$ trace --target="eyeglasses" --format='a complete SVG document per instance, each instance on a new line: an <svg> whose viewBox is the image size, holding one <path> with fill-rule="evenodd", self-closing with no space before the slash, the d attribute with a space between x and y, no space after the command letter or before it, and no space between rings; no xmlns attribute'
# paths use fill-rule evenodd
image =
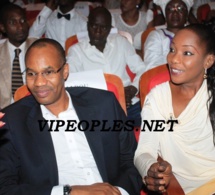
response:
<svg viewBox="0 0 215 195"><path fill-rule="evenodd" d="M64 61L64 63L59 69L55 71L56 70L50 70L48 69L42 72L38 73L36 73L28 69L27 69L22 73L23 75L26 71L26 80L35 80L35 79L40 73L45 79L49 80L56 77L56 74L60 72L66 63Z"/></svg>
<svg viewBox="0 0 215 195"><path fill-rule="evenodd" d="M178 6L174 6L174 7L171 6L167 7L167 11L172 12L177 11L175 12L180 12L181 13L186 10L186 7L179 5Z"/></svg>
<svg viewBox="0 0 215 195"><path fill-rule="evenodd" d="M93 23L90 23L89 21L89 27L95 30L100 28L102 31L107 31L111 29L111 26L105 25L101 25Z"/></svg>

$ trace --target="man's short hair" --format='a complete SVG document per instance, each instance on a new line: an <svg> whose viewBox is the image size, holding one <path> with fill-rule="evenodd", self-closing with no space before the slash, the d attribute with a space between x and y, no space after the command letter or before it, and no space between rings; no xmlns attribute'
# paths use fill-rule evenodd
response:
<svg viewBox="0 0 215 195"><path fill-rule="evenodd" d="M51 45L58 51L59 55L60 59L61 57L62 62L66 62L65 50L63 48L60 43L52 39L48 38L43 38L39 39L32 43L32 44L28 49L26 52L25 57L25 61L29 53L32 48L40 48L48 46L46 45Z"/></svg>
<svg viewBox="0 0 215 195"><path fill-rule="evenodd" d="M3 25L6 20L7 13L13 11L17 10L21 10L24 14L25 16L26 14L26 13L25 9L24 9L21 7L13 3L9 3L5 5L0 9L0 24L1 22Z"/></svg>
<svg viewBox="0 0 215 195"><path fill-rule="evenodd" d="M104 7L97 7L93 9L90 13L88 17L88 21L93 20L93 17L94 19L95 15L99 15L102 14L106 15L106 16L110 23L110 25L112 21L112 17L111 14L108 9L107 9Z"/></svg>

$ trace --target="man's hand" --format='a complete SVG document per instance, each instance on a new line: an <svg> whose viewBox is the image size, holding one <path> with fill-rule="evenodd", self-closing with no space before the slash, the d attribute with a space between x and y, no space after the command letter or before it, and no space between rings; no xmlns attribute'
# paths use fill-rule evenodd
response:
<svg viewBox="0 0 215 195"><path fill-rule="evenodd" d="M94 183L96 184L88 185L72 186L72 190L70 194L73 195L121 195L121 194L118 188L111 185L107 183Z"/></svg>
<svg viewBox="0 0 215 195"><path fill-rule="evenodd" d="M133 101L131 101L133 97L134 97L137 92L137 90L134 86L130 85L131 86L128 86L124 88L125 92L126 106L127 108L131 106L132 102Z"/></svg>
<svg viewBox="0 0 215 195"><path fill-rule="evenodd" d="M159 162L152 164L147 173L147 176L144 178L147 188L152 191L165 192L167 187L169 184L172 176L173 176L172 172L172 168L170 164L166 161L161 161L163 162Z"/></svg>
<svg viewBox="0 0 215 195"><path fill-rule="evenodd" d="M50 8L50 9L54 11L57 7L58 1L59 0L48 0L46 4L46 6Z"/></svg>

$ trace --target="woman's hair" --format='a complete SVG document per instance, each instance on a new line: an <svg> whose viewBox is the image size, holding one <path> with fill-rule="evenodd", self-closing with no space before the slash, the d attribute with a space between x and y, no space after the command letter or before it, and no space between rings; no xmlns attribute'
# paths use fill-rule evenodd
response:
<svg viewBox="0 0 215 195"><path fill-rule="evenodd" d="M186 26L184 29L190 30L195 33L204 44L205 44L206 54L213 54L215 57L215 33L210 26L207 26L203 24L193 24ZM207 70L207 81L209 94L209 98L208 102L209 104L209 115L212 126L213 132L214 144L215 146L215 61L212 66Z"/></svg>

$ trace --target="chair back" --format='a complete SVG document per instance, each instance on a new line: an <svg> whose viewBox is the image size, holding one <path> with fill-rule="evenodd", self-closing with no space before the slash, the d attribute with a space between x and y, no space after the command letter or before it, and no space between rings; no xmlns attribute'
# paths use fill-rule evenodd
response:
<svg viewBox="0 0 215 195"><path fill-rule="evenodd" d="M31 95L31 94L26 85L23 85L17 89L14 94L14 100L15 102L29 95Z"/></svg>
<svg viewBox="0 0 215 195"><path fill-rule="evenodd" d="M110 74L106 74L106 73L104 74L107 85L107 87L108 91L112 91L115 95L119 102L125 113L127 114L126 103L125 98L124 87L121 79L116 75Z"/></svg>
<svg viewBox="0 0 215 195"><path fill-rule="evenodd" d="M169 71L167 64L165 64L153 68L143 73L140 78L139 86L141 106L142 107L144 103L146 95L148 94L151 89L157 85L169 80L170 80L170 76Z"/></svg>
<svg viewBox="0 0 215 195"><path fill-rule="evenodd" d="M125 99L124 88L122 81L118 76L111 74L104 74L105 80L107 84L107 90L113 92L118 100L125 113L127 114L126 105ZM14 101L17 101L31 94L26 85L24 85L20 87L15 91L14 97Z"/></svg>
<svg viewBox="0 0 215 195"><path fill-rule="evenodd" d="M201 23L206 20L206 19L208 15L211 10L210 6L208 5L210 4L204 4L200 6L199 6L197 10L197 20Z"/></svg>
<svg viewBox="0 0 215 195"><path fill-rule="evenodd" d="M77 35L74 35L70 37L66 40L65 45L65 53L67 56L68 52L69 47L70 47L75 44L79 42L78 41Z"/></svg>

